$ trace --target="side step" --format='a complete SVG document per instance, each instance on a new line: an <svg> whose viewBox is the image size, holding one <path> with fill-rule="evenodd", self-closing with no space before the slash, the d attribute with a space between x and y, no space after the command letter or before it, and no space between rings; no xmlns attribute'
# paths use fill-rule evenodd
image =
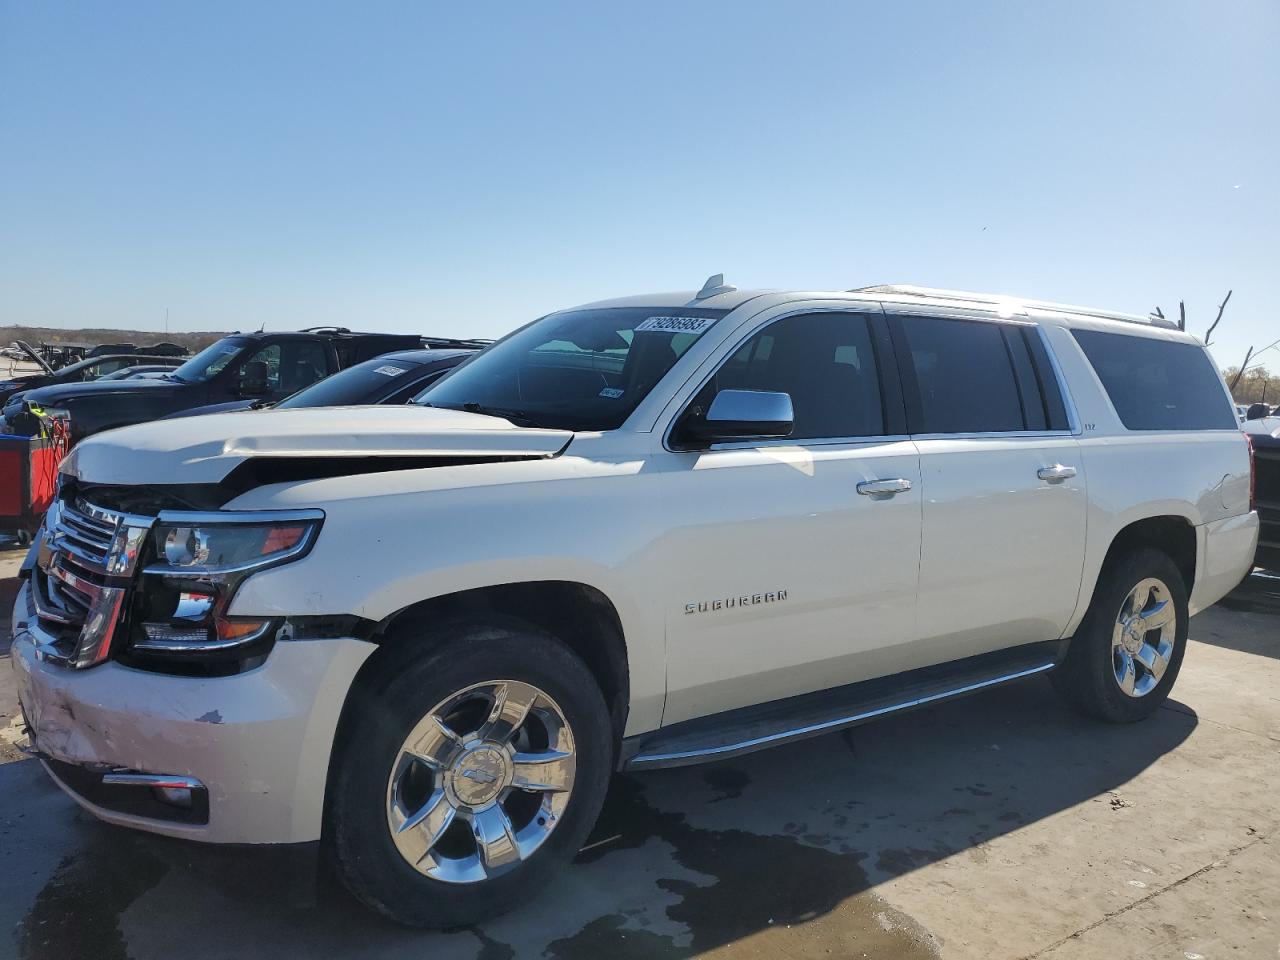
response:
<svg viewBox="0 0 1280 960"><path fill-rule="evenodd" d="M684 766L730 758L790 742L845 729L882 716L957 697L1055 668L1060 644L1056 641L1027 645L900 674L690 720L623 740L620 770L637 770Z"/></svg>

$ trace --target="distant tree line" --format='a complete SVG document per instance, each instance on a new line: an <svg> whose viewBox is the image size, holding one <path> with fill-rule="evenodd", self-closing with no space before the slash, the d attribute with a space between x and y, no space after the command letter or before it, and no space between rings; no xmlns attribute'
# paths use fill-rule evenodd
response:
<svg viewBox="0 0 1280 960"><path fill-rule="evenodd" d="M1273 374L1264 366L1255 366L1246 369L1241 377L1239 367L1230 367L1223 371L1223 375L1228 385L1232 385L1232 395L1237 403L1246 404L1265 402L1272 406L1280 405L1280 374Z"/></svg>
<svg viewBox="0 0 1280 960"><path fill-rule="evenodd" d="M220 332L165 332L100 328L69 329L19 325L0 326L0 347L6 347L17 340L22 340L33 346L43 343L85 343L93 345L108 343L132 343L139 346L148 346L163 342L176 343L194 353L227 334Z"/></svg>

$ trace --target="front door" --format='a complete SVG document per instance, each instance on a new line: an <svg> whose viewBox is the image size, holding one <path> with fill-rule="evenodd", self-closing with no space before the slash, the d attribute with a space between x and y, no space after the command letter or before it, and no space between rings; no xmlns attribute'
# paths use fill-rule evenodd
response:
<svg viewBox="0 0 1280 960"><path fill-rule="evenodd" d="M904 435L900 394L885 388L881 370L893 371L887 328L878 312L854 309L766 318L732 348L687 407L690 416L705 410L720 389L782 390L791 396L795 417L792 435L785 440L717 444L713 449L665 454L662 509L668 533L658 545L665 574L668 634L668 693L663 724L817 690L897 671L899 650L916 638L915 611L921 511L918 454ZM902 480L900 493L878 492L868 483Z"/></svg>

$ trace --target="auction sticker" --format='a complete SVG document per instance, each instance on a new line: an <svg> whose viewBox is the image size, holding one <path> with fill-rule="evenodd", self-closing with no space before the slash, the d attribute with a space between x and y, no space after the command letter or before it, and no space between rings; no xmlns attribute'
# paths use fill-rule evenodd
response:
<svg viewBox="0 0 1280 960"><path fill-rule="evenodd" d="M398 376L404 373L405 369L392 365L382 365L373 370L374 373L389 377L393 377Z"/></svg>
<svg viewBox="0 0 1280 960"><path fill-rule="evenodd" d="M655 316L647 319L635 328L636 332L649 332L699 334L715 323L717 318L709 318L666 316Z"/></svg>

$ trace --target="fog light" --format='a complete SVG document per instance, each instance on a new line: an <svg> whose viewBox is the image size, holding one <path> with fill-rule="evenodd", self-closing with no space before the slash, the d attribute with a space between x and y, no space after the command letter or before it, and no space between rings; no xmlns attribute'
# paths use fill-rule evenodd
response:
<svg viewBox="0 0 1280 960"><path fill-rule="evenodd" d="M170 805L189 809L192 805L192 789L185 787L172 787L166 786L154 788L154 794L159 801Z"/></svg>

